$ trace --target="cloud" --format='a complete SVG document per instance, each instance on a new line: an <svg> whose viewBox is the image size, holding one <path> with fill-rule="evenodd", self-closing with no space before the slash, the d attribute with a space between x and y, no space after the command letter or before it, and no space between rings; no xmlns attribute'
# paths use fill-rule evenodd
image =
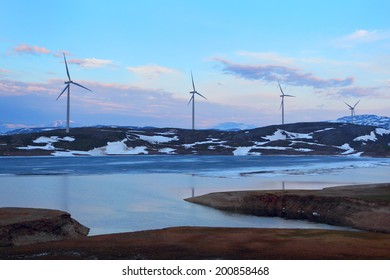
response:
<svg viewBox="0 0 390 280"><path fill-rule="evenodd" d="M363 29L359 29L336 40L338 44L342 47L350 48L351 47L355 46L356 44L367 43L371 43L380 41L385 40L390 38L390 33L386 31L368 30Z"/></svg>
<svg viewBox="0 0 390 280"><path fill-rule="evenodd" d="M345 88L338 91L338 95L344 96L347 97L358 97L375 96L379 94L380 87L348 87L350 88Z"/></svg>
<svg viewBox="0 0 390 280"><path fill-rule="evenodd" d="M43 47L37 46L31 46L26 44L22 44L14 48L14 50L16 53L23 54L29 54L33 55L44 54L51 54L51 51Z"/></svg>
<svg viewBox="0 0 390 280"><path fill-rule="evenodd" d="M256 52L244 51L240 51L236 54L240 56L253 58L266 61L271 61L276 63L285 64L290 64L297 60L296 59L278 54L279 53L269 52Z"/></svg>
<svg viewBox="0 0 390 280"><path fill-rule="evenodd" d="M273 82L280 80L287 84L297 86L309 86L315 88L323 89L326 88L350 86L355 80L351 77L340 79L336 78L330 79L323 79L316 77L310 73L301 73L298 69L279 65L253 65L233 63L227 60L219 58L215 58L215 60L222 64L224 73L233 75L237 77L249 80L260 80L269 82Z"/></svg>
<svg viewBox="0 0 390 280"><path fill-rule="evenodd" d="M12 71L6 69L0 68L0 76L4 76L10 74Z"/></svg>
<svg viewBox="0 0 390 280"><path fill-rule="evenodd" d="M53 88L48 85L49 84L43 83L21 82L21 81L2 79L4 80L0 80L0 96L20 96L32 94L52 94L56 92L56 89Z"/></svg>
<svg viewBox="0 0 390 280"><path fill-rule="evenodd" d="M109 66L113 66L114 64L112 60L108 60L102 59L92 58L78 59L74 58L76 59L72 59L68 60L68 63L71 64L75 64L80 66L84 68L99 68Z"/></svg>
<svg viewBox="0 0 390 280"><path fill-rule="evenodd" d="M178 73L176 70L162 66L156 65L142 65L144 66L131 67L127 67L127 70L137 75L138 75L151 79L155 78L163 74L173 74Z"/></svg>

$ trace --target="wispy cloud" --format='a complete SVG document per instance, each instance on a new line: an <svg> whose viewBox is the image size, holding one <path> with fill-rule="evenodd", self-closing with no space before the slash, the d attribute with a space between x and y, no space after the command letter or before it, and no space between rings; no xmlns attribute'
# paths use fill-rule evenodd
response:
<svg viewBox="0 0 390 280"><path fill-rule="evenodd" d="M32 94L52 94L56 92L56 90L45 83L39 83L25 82L13 80L9 80L3 79L4 80L0 80L0 96L20 96Z"/></svg>
<svg viewBox="0 0 390 280"><path fill-rule="evenodd" d="M0 68L0 75L4 76L11 73L13 71L11 71L7 69Z"/></svg>
<svg viewBox="0 0 390 280"><path fill-rule="evenodd" d="M380 92L381 87L348 87L350 88L345 88L338 91L338 95L348 97L356 97L356 98L360 97L375 96L380 94L379 90Z"/></svg>
<svg viewBox="0 0 390 280"><path fill-rule="evenodd" d="M79 59L75 58L73 59L69 59L68 62L70 64L75 64L80 66L84 68L99 68L103 67L112 66L114 65L114 62L112 60L100 59L95 58L91 58Z"/></svg>
<svg viewBox="0 0 390 280"><path fill-rule="evenodd" d="M269 82L273 82L280 80L287 84L297 86L309 86L315 88L343 87L352 85L354 80L351 76L344 79L335 78L329 79L323 79L316 77L310 73L303 73L298 69L290 67L286 67L281 65L259 65L239 64L231 62L225 59L215 58L215 60L222 64L223 68L222 69L224 73L234 75L234 76L250 80L260 80Z"/></svg>
<svg viewBox="0 0 390 280"><path fill-rule="evenodd" d="M286 64L290 64L296 61L296 59L273 52L258 52L244 51L241 51L237 52L238 57L239 56L253 58L260 60L267 61L271 61L275 63Z"/></svg>
<svg viewBox="0 0 390 280"><path fill-rule="evenodd" d="M22 44L14 48L15 53L24 54L36 55L43 54L51 54L51 51L43 47L37 46L33 46L26 44Z"/></svg>
<svg viewBox="0 0 390 280"><path fill-rule="evenodd" d="M372 43L388 39L390 39L390 32L381 30L382 31L374 30L359 29L336 40L336 42L339 46L343 47L348 48L352 47L358 44L367 43Z"/></svg>
<svg viewBox="0 0 390 280"><path fill-rule="evenodd" d="M131 67L127 67L127 70L137 75L138 75L151 79L155 78L163 74L174 74L178 73L178 71L174 69L168 68L163 66L155 65L141 65L143 66Z"/></svg>

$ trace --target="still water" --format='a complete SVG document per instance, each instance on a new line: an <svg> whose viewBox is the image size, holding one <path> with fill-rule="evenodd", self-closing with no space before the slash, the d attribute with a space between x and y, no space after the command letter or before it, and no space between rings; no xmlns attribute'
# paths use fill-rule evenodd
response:
<svg viewBox="0 0 390 280"><path fill-rule="evenodd" d="M269 228L337 228L329 226L301 221L293 221L276 218L263 218L229 213L186 202L182 199L195 195L218 191L257 189L319 189L324 187L349 184L390 182L390 161L386 159L374 159L339 157L287 157L173 156L120 156L118 157L32 157L0 158L0 207L28 207L58 209L69 212L76 220L91 228L91 235L98 234L162 228L176 226L264 227Z"/></svg>

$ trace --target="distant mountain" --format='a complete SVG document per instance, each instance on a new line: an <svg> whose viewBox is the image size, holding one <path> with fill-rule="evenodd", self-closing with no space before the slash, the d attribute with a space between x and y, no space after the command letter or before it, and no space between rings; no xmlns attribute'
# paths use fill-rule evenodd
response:
<svg viewBox="0 0 390 280"><path fill-rule="evenodd" d="M17 128L15 130L15 126L11 125L1 125L0 123L0 134L8 135L17 134L23 134L34 133L52 130L61 128L65 128L66 124L66 121L58 120L57 120L49 124L44 126L28 127L29 126ZM83 125L79 123L71 122L71 127L82 127Z"/></svg>
<svg viewBox="0 0 390 280"><path fill-rule="evenodd" d="M350 123L352 123L362 125L367 125L379 127L387 129L390 129L390 117L383 116L371 115L365 114L367 115L357 115L353 117L349 116L337 119L335 122Z"/></svg>
<svg viewBox="0 0 390 280"><path fill-rule="evenodd" d="M65 156L86 155L93 156L116 155L158 155L162 154L183 155L233 155L238 156L249 155L253 156L266 155L333 155L390 157L390 129L386 129L372 126L330 122L313 122L270 126L236 131L206 130L195 130L171 128L142 128L111 126L103 126L72 128L67 135L64 129L49 129L31 133L0 135L0 156L40 156L44 155Z"/></svg>
<svg viewBox="0 0 390 280"><path fill-rule="evenodd" d="M213 129L225 131L237 131L241 130L252 129L256 128L256 126L243 123L229 122L224 122L226 123L221 123L211 128Z"/></svg>

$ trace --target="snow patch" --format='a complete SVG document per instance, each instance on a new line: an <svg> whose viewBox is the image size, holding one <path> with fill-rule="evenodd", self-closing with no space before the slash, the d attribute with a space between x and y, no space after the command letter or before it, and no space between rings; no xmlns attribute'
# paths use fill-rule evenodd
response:
<svg viewBox="0 0 390 280"><path fill-rule="evenodd" d="M125 140L114 142L108 142L104 152L108 155L127 155L132 154L130 155L141 154L148 154L147 147L143 146L131 148L128 148L126 144L123 142L127 141L127 139L123 139Z"/></svg>
<svg viewBox="0 0 390 280"><path fill-rule="evenodd" d="M270 135L261 137L270 141L284 140L289 139L312 139L312 137L311 133L307 134L297 133L277 129L277 131L275 131L273 135Z"/></svg>
<svg viewBox="0 0 390 280"><path fill-rule="evenodd" d="M314 131L314 133L318 133L331 130L334 130L336 128L325 128L325 129Z"/></svg>
<svg viewBox="0 0 390 280"><path fill-rule="evenodd" d="M390 130L381 128L376 128L375 133L382 136L385 134L390 134Z"/></svg>
<svg viewBox="0 0 390 280"><path fill-rule="evenodd" d="M184 148L187 149L194 147L192 146L207 144L222 144L226 143L226 141L222 141L219 139L213 138L209 138L209 140L207 141L196 142L189 144L183 144ZM226 145L225 147L227 147Z"/></svg>
<svg viewBox="0 0 390 280"><path fill-rule="evenodd" d="M17 147L17 149L24 150L32 150L36 149L47 150L53 150L57 149L51 144L53 143L49 143L44 146L33 146L29 145L26 147Z"/></svg>
<svg viewBox="0 0 390 280"><path fill-rule="evenodd" d="M138 137L143 140L153 144L165 143L173 141L177 141L178 139L179 138L175 135L174 137L170 137L159 135L148 136L146 135L141 135L137 134Z"/></svg>
<svg viewBox="0 0 390 280"><path fill-rule="evenodd" d="M344 155L348 155L353 153L356 151L347 143L343 144L344 145L337 147L344 150L346 151L340 154Z"/></svg>
<svg viewBox="0 0 390 280"><path fill-rule="evenodd" d="M375 134L373 130L370 134L371 135L366 135L358 137L357 137L352 141L377 141L376 135Z"/></svg>
<svg viewBox="0 0 390 280"><path fill-rule="evenodd" d="M160 154L161 153L170 154L176 154L176 149L170 148L161 148L163 149L159 149Z"/></svg>
<svg viewBox="0 0 390 280"><path fill-rule="evenodd" d="M75 138L67 136L63 138L61 138L57 136L53 136L49 137L41 136L34 140L33 139L33 143L42 144L55 143L59 141L66 141L70 142L75 141Z"/></svg>
<svg viewBox="0 0 390 280"><path fill-rule="evenodd" d="M248 155L249 151L253 148L255 147L251 146L249 147L238 147L233 151L233 155L236 156L241 156Z"/></svg>
<svg viewBox="0 0 390 280"><path fill-rule="evenodd" d="M284 140L288 137L284 134L283 135L283 131L278 129L279 130L275 131L273 135L268 135L270 136L261 137L263 138L270 141Z"/></svg>

